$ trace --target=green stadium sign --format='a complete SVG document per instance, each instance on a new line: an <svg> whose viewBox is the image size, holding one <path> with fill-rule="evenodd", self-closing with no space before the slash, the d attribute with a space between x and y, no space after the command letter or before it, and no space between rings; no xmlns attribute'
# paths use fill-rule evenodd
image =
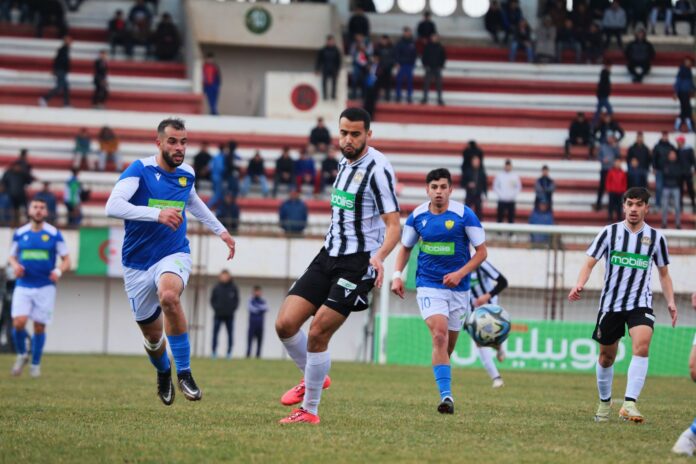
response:
<svg viewBox="0 0 696 464"><path fill-rule="evenodd" d="M262 7L252 7L247 12L245 16L245 23L248 30L255 34L262 34L268 31L272 24L272 17L269 11Z"/></svg>

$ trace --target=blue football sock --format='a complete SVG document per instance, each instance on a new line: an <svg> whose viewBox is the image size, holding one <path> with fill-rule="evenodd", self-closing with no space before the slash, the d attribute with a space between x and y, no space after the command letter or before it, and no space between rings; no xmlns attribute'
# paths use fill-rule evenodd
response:
<svg viewBox="0 0 696 464"><path fill-rule="evenodd" d="M441 399L443 399L448 396L452 397L451 396L451 366L447 364L437 365L433 366L433 370L436 382L440 393Z"/></svg>
<svg viewBox="0 0 696 464"><path fill-rule="evenodd" d="M696 420L695 418L690 428L692 432L692 433L696 434Z"/></svg>
<svg viewBox="0 0 696 464"><path fill-rule="evenodd" d="M27 353L26 342L27 334L26 330L22 329L23 330L17 330L13 328L12 331L13 340L15 348L17 354L23 355Z"/></svg>
<svg viewBox="0 0 696 464"><path fill-rule="evenodd" d="M43 350L46 339L46 334L44 333L37 334L35 333L32 338L32 365L39 365L41 360Z"/></svg>
<svg viewBox="0 0 696 464"><path fill-rule="evenodd" d="M149 359L152 364L157 370L158 372L162 373L170 371L171 366L167 351L165 350L158 358L150 354L149 355Z"/></svg>
<svg viewBox="0 0 696 464"><path fill-rule="evenodd" d="M175 362L177 373L181 373L186 371L190 371L190 347L189 336L187 332L179 335L169 335L167 336Z"/></svg>

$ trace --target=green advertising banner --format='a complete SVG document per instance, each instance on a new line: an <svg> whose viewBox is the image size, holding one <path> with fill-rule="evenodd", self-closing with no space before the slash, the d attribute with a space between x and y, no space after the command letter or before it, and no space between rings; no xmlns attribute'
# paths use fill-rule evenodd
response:
<svg viewBox="0 0 696 464"><path fill-rule="evenodd" d="M590 338L595 324L557 321L515 321L510 335L505 344L507 359L500 365L501 369L517 369L560 372L594 372L599 348L597 343ZM407 315L391 315L389 319L388 333L386 342L387 352L387 363L407 365L431 365L431 340L427 327L419 316ZM650 351L649 375L686 376L690 372L687 365L696 328L656 325ZM451 360L453 366L466 367L481 367L474 344L465 330L460 336ZM615 373L626 374L631 357L631 340L627 335L621 339L615 365ZM375 340L375 358L379 352L379 339ZM377 316L375 333L379 333L380 320Z"/></svg>

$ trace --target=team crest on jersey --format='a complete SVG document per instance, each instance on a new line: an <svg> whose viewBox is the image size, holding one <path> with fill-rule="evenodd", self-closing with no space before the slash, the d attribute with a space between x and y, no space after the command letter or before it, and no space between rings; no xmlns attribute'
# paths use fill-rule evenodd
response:
<svg viewBox="0 0 696 464"><path fill-rule="evenodd" d="M451 230L454 226L454 221L452 220L449 220L445 221L445 226L447 230Z"/></svg>
<svg viewBox="0 0 696 464"><path fill-rule="evenodd" d="M357 171L354 176L352 181L353 183L358 184L362 181L364 177L364 173L361 171Z"/></svg>
<svg viewBox="0 0 696 464"><path fill-rule="evenodd" d="M187 178L182 176L181 178L180 176L178 180L181 187L186 187L187 185Z"/></svg>
<svg viewBox="0 0 696 464"><path fill-rule="evenodd" d="M646 236L645 236L641 239L641 243L644 245L649 246L652 242L650 237Z"/></svg>
<svg viewBox="0 0 696 464"><path fill-rule="evenodd" d="M50 238L49 235L45 234L44 233L41 237L41 240L45 242L48 242Z"/></svg>

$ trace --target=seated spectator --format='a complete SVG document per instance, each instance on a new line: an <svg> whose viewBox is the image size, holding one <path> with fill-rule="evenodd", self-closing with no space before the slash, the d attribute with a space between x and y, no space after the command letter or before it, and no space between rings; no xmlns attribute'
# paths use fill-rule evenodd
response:
<svg viewBox="0 0 696 464"><path fill-rule="evenodd" d="M548 0L547 3L546 14L551 18L553 26L558 30L563 27L565 21L568 17L568 13L566 8L566 4L565 0Z"/></svg>
<svg viewBox="0 0 696 464"><path fill-rule="evenodd" d="M151 36L151 32L153 16L149 9L145 5L143 0L136 0L136 3L129 12L128 19L131 29L131 36L132 44L135 44L145 46L146 50L146 55L150 55Z"/></svg>
<svg viewBox="0 0 696 464"><path fill-rule="evenodd" d="M335 147L330 146L325 158L322 160L320 178L319 193L323 193L327 185L328 186L332 186L338 174L339 164L336 158Z"/></svg>
<svg viewBox="0 0 696 464"><path fill-rule="evenodd" d="M496 44L500 42L499 33L504 31L505 27L502 10L498 1L496 0L492 0L488 10L484 18L484 22L485 28L489 33Z"/></svg>
<svg viewBox="0 0 696 464"><path fill-rule="evenodd" d="M635 39L626 46L625 53L627 61L627 68L629 72L633 77L633 83L641 83L644 78L650 71L652 61L655 56L655 50L652 44L647 41L645 31L640 28L635 35Z"/></svg>
<svg viewBox="0 0 696 464"><path fill-rule="evenodd" d="M115 55L116 50L116 46L123 46L126 55L131 59L133 55L133 43L131 33L130 26L124 17L122 10L117 10L108 24L108 39L110 46L111 56Z"/></svg>
<svg viewBox="0 0 696 464"><path fill-rule="evenodd" d="M301 234L304 230L306 228L308 216L308 209L306 205L302 200L298 191L294 190L290 192L290 197L281 204L279 212L280 226L287 234Z"/></svg>
<svg viewBox="0 0 696 464"><path fill-rule="evenodd" d="M562 54L565 49L569 49L575 52L575 62L580 64L582 57L582 48L573 25L572 20L566 19L563 24L563 27L557 30L556 37L556 54L558 62L562 62L563 58Z"/></svg>
<svg viewBox="0 0 696 464"><path fill-rule="evenodd" d="M514 62L516 59L518 48L523 47L526 52L528 62L534 62L534 53L532 35L532 31L526 20L522 19L514 30L513 37L510 48L509 61Z"/></svg>
<svg viewBox="0 0 696 464"><path fill-rule="evenodd" d="M89 169L89 163L88 156L91 150L91 138L86 128L82 127L79 131L75 138L75 145L73 151L72 167L79 169Z"/></svg>
<svg viewBox="0 0 696 464"><path fill-rule="evenodd" d="M541 25L536 32L536 46L535 53L537 61L544 63L554 62L557 60L556 33L556 29L550 17L544 17ZM514 57L510 59L513 61Z"/></svg>
<svg viewBox="0 0 696 464"><path fill-rule="evenodd" d="M253 158L249 160L246 175L243 179L240 194L243 197L247 195L252 184L258 184L261 188L263 197L267 197L269 193L269 189L264 165L264 161L259 150L257 150Z"/></svg>
<svg viewBox="0 0 696 464"><path fill-rule="evenodd" d="M66 22L64 6L59 0L42 0L37 3L36 11L38 14L38 19L36 25L36 37L43 37L43 31L46 26L55 26L58 32L58 36L62 38L66 36L68 27Z"/></svg>
<svg viewBox="0 0 696 464"><path fill-rule="evenodd" d="M232 192L226 192L223 199L222 203L217 207L216 216L231 234L236 234L238 231L240 219L240 209Z"/></svg>
<svg viewBox="0 0 696 464"><path fill-rule="evenodd" d="M203 180L210 180L210 163L212 160L212 155L210 154L208 141L203 141L198 152L194 157L193 162L193 167L196 177L196 182Z"/></svg>
<svg viewBox="0 0 696 464"><path fill-rule="evenodd" d="M105 171L109 162L114 164L118 172L121 172L123 165L120 153L118 152L119 144L118 138L113 130L107 126L103 126L98 135L98 140L100 148L98 163L98 169L101 171Z"/></svg>
<svg viewBox="0 0 696 464"><path fill-rule="evenodd" d="M673 8L673 15L672 30L674 35L677 35L676 26L677 22L685 22L689 24L690 34L694 36L694 28L696 20L696 10L690 0L677 0Z"/></svg>
<svg viewBox="0 0 696 464"><path fill-rule="evenodd" d="M650 13L650 21L651 33L655 34L656 25L659 19L664 20L664 29L665 35L669 35L670 30L674 28L672 20L673 20L672 0L653 0L653 7Z"/></svg>
<svg viewBox="0 0 696 464"><path fill-rule="evenodd" d="M462 170L461 181L461 185L465 190L465 204L472 209L480 220L483 220L483 198L487 196L487 177L485 169L482 165L480 156L472 156L468 169Z"/></svg>
<svg viewBox="0 0 696 464"><path fill-rule="evenodd" d="M57 201L56 197L50 189L50 182L44 180L43 185L43 189L35 194L33 198L39 199L45 203L47 208L48 213L46 221L55 226L57 217Z"/></svg>
<svg viewBox="0 0 696 464"><path fill-rule="evenodd" d="M629 147L627 154L628 176L629 187L637 185L632 185L632 182L644 177L645 181L645 185L640 184L639 186L647 187L647 176L652 164L652 157L650 149L644 142L644 136L642 131L638 131L637 134L635 143Z"/></svg>
<svg viewBox="0 0 696 464"><path fill-rule="evenodd" d="M520 22L524 17L523 13L519 4L519 0L509 0L503 7L503 18L505 29L505 34L503 42L507 43L510 36L512 36L517 28Z"/></svg>
<svg viewBox="0 0 696 464"><path fill-rule="evenodd" d="M583 112L578 112L575 119L572 122L569 128L569 136L565 142L565 158L570 159L570 150L571 146L590 146L591 130L590 125Z"/></svg>
<svg viewBox="0 0 696 464"><path fill-rule="evenodd" d="M602 62L604 51L604 41L602 37L602 34L597 24L593 23L590 26L588 31L585 35L583 41L583 48L588 63L596 64Z"/></svg>
<svg viewBox="0 0 696 464"><path fill-rule="evenodd" d="M532 225L553 225L554 223L553 214L546 202L540 202L534 209L530 215L528 222ZM534 244L549 244L551 240L550 234L540 233L539 232L530 234L530 241Z"/></svg>
<svg viewBox="0 0 696 464"><path fill-rule="evenodd" d="M323 117L319 117L317 120L317 125L311 130L309 138L309 144L313 146L315 150L321 153L326 153L329 145L331 144L331 137L328 128L325 126Z"/></svg>
<svg viewBox="0 0 696 464"><path fill-rule="evenodd" d="M610 223L621 221L622 213L622 198L623 194L627 189L627 176L622 167L622 163L621 159L617 157L614 161L612 166L608 171L606 175L606 183L605 188L608 194L609 199L608 208L608 218Z"/></svg>
<svg viewBox="0 0 696 464"><path fill-rule="evenodd" d="M624 131L617 121L613 120L612 114L604 113L600 124L595 129L593 133L594 139L596 143L600 144L605 142L609 136L613 136L616 140L618 144L623 139L625 135Z"/></svg>
<svg viewBox="0 0 696 464"><path fill-rule="evenodd" d="M543 165L541 175L535 182L535 209L539 203L547 203L550 210L553 210L553 194L555 190L555 182L549 177L549 168L547 165Z"/></svg>
<svg viewBox="0 0 696 464"><path fill-rule="evenodd" d="M605 35L605 47L609 47L612 36L615 37L619 48L623 48L622 35L625 31L627 26L627 20L625 10L620 5L618 1L613 1L611 7L605 10L602 20L602 28Z"/></svg>
<svg viewBox="0 0 696 464"><path fill-rule="evenodd" d="M279 186L285 184L288 188L288 190L294 190L295 186L295 175L294 177L295 167L294 161L290 156L290 148L286 146L283 149L280 157L276 159L275 167L273 191L271 196L276 197Z"/></svg>
<svg viewBox="0 0 696 464"><path fill-rule="evenodd" d="M638 158L631 158L629 161L629 165L627 175L627 187L630 188L635 187L639 187L648 188L648 171L641 169Z"/></svg>
<svg viewBox="0 0 696 464"><path fill-rule="evenodd" d="M153 35L152 40L155 52L155 56L158 60L165 61L170 61L178 58L181 46L181 38L177 27L173 22L170 13L164 13L161 20L156 29Z"/></svg>
<svg viewBox="0 0 696 464"><path fill-rule="evenodd" d="M303 185L310 185L314 187L316 171L315 162L306 148L300 150L300 158L295 161L295 166L294 171L296 182L296 188L301 194Z"/></svg>
<svg viewBox="0 0 696 464"><path fill-rule="evenodd" d="M575 31L575 37L581 40L590 29L591 24L594 24L590 13L585 2L575 2L573 10L570 17Z"/></svg>
<svg viewBox="0 0 696 464"><path fill-rule="evenodd" d="M81 183L78 178L79 170L75 169L72 169L70 178L66 182L64 192L64 203L68 212L68 226L77 226L81 223L82 217L81 207L82 201L86 199L88 192L84 190Z"/></svg>
<svg viewBox="0 0 696 464"><path fill-rule="evenodd" d="M4 183L0 183L0 226L7 227L12 225L13 211L12 202L9 195L6 191Z"/></svg>

